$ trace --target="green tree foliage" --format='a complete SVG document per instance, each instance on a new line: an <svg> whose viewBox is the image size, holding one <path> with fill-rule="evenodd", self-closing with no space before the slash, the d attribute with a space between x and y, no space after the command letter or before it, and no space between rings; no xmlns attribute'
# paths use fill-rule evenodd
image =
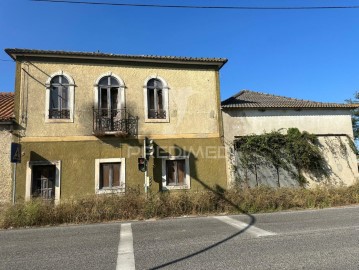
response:
<svg viewBox="0 0 359 270"><path fill-rule="evenodd" d="M359 139L359 110L358 108L352 110L352 122L354 138L357 143ZM359 104L359 92L356 92L354 96L354 99L350 99L346 100L347 103L354 104Z"/></svg>
<svg viewBox="0 0 359 270"><path fill-rule="evenodd" d="M256 167L259 164L267 164L273 166L277 171L278 178L277 181L278 186L280 186L279 177L279 170L280 168L287 171L297 178L298 182L301 184L307 183L303 173L306 172L321 176L326 176L327 172L325 169L325 160L319 146L318 140L316 136L307 132L301 132L296 128L289 128L286 135L276 131L259 135L253 135L241 137L235 140L234 145L236 150L239 154L240 161L243 168L256 172Z"/></svg>

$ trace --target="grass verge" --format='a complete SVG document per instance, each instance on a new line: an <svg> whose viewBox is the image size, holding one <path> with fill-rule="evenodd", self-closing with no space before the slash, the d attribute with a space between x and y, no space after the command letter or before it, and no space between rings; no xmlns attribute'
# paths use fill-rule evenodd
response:
<svg viewBox="0 0 359 270"><path fill-rule="evenodd" d="M117 220L126 220L173 217L188 215L206 215L223 213L232 214L247 213L270 212L282 210L316 208L339 206L359 203L359 183L349 187L324 187L312 189L296 188L273 188L267 187L245 188L235 188L225 191L201 191L195 192L191 191L169 192L145 195L136 190L130 190L123 195L93 195L78 199L64 200L58 205L38 200L13 205L7 204L0 205L0 228L10 228L66 224L93 223Z"/></svg>

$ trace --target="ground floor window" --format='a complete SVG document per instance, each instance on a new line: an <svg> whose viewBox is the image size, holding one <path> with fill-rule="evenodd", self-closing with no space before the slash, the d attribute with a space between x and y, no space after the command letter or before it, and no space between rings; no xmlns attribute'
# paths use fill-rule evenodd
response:
<svg viewBox="0 0 359 270"><path fill-rule="evenodd" d="M163 159L162 164L162 186L164 190L171 189L190 189L189 161L187 157L170 157L166 159Z"/></svg>
<svg viewBox="0 0 359 270"><path fill-rule="evenodd" d="M110 158L108 159L96 159L95 170L95 192L98 193L125 192L125 158Z"/></svg>
<svg viewBox="0 0 359 270"><path fill-rule="evenodd" d="M54 199L55 195L55 185L56 169L55 165L34 165L32 169L32 190L31 194L33 198L38 197L39 197L45 200L50 200Z"/></svg>
<svg viewBox="0 0 359 270"><path fill-rule="evenodd" d="M52 200L59 203L60 197L60 192L61 184L60 186L61 165L61 161L31 161L27 163L26 182L25 199L29 200L33 198L41 198L45 200Z"/></svg>

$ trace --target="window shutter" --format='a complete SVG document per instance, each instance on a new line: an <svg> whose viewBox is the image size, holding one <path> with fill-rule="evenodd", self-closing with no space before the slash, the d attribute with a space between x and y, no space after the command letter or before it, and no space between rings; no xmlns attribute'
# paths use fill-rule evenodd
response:
<svg viewBox="0 0 359 270"><path fill-rule="evenodd" d="M177 160L177 167L178 181L178 185L184 185L185 183L185 160Z"/></svg>
<svg viewBox="0 0 359 270"><path fill-rule="evenodd" d="M121 164L119 163L114 163L113 166L113 186L116 187L120 186L120 170Z"/></svg>
<svg viewBox="0 0 359 270"><path fill-rule="evenodd" d="M109 164L101 164L101 179L100 188L107 187L109 187L109 182L110 168Z"/></svg>

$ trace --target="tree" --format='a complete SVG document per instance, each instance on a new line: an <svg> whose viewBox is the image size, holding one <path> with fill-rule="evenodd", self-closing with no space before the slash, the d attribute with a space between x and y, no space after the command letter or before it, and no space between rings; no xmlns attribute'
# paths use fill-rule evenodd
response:
<svg viewBox="0 0 359 270"><path fill-rule="evenodd" d="M352 110L352 123L354 138L357 143L359 140L359 108L357 108ZM359 104L359 92L356 92L354 95L354 99L350 99L346 100L347 103L352 104Z"/></svg>

